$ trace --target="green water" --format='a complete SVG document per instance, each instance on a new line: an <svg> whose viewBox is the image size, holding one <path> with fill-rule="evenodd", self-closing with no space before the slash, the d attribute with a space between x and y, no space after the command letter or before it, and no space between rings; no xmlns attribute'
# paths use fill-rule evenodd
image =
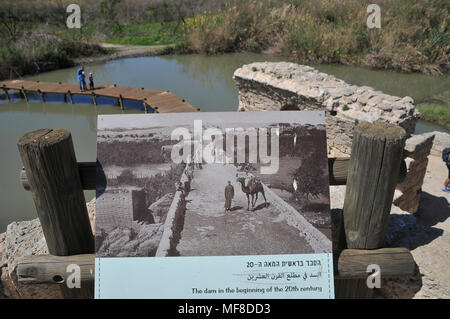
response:
<svg viewBox="0 0 450 319"><path fill-rule="evenodd" d="M240 53L215 56L192 55L132 58L85 66L87 72L93 72L97 83L106 84L115 84L132 87L142 87L159 90L169 90L203 111L236 111L238 103L238 93L232 78L233 71L244 64L259 61L280 61L284 59L257 54ZM0 101L0 145L2 159L0 169L0 232L4 231L7 225L13 221L33 219L37 216L30 192L24 191L19 182L19 172L22 166L16 144L18 140L23 134L39 128L64 128L71 131L78 161L95 161L96 151L96 114L142 113L136 109L120 110L118 106L101 105L96 107L91 104L72 105L61 102L51 102L43 104L38 101L27 103L18 98L9 103L2 95ZM373 71L361 68L341 66L323 66L315 66L321 71L333 74L349 83L370 86L390 94L402 96L408 95L420 102L430 100L434 95L450 89L450 76L436 77L418 74L401 74L385 71ZM26 78L32 80L69 83L76 83L75 73L76 68L60 70ZM418 125L418 131L445 130L438 126L423 122ZM94 192L85 192L88 201L94 196Z"/></svg>

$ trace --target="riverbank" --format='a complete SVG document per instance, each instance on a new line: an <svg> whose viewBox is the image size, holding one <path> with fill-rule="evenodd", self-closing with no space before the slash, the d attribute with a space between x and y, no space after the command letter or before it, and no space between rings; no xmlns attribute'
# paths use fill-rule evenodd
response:
<svg viewBox="0 0 450 319"><path fill-rule="evenodd" d="M450 130L450 105L430 104L420 104L416 107L419 110L421 119L433 123L437 124L443 127L448 130Z"/></svg>
<svg viewBox="0 0 450 319"><path fill-rule="evenodd" d="M109 53L103 55L90 57L86 57L75 59L74 64L103 63L108 61L126 58L140 57L162 55L168 53L176 46L172 44L164 45L152 45L148 46L140 45L125 45L106 43L102 43L99 45Z"/></svg>
<svg viewBox="0 0 450 319"><path fill-rule="evenodd" d="M19 78L23 76L41 73L69 67L76 65L76 60L89 58L93 59L112 54L112 50L99 45L87 42L81 42L53 37L43 36L32 36L23 39L19 42L7 45L0 46L0 80Z"/></svg>
<svg viewBox="0 0 450 319"><path fill-rule="evenodd" d="M369 67L379 69L389 69L405 72L420 72L430 74L441 74L450 72L450 54L448 46L450 39L450 6L448 2L437 0L424 0L412 2L407 0L380 1L382 28L369 29L367 24L367 2L349 1L332 2L323 0L289 1L274 2L269 0L261 1L256 0L244 1L231 0L226 2L225 6L213 13L209 12L193 17L186 25L184 50L191 52L213 54L244 50L254 52L272 51L287 57L300 64L315 63L336 63Z"/></svg>
<svg viewBox="0 0 450 319"><path fill-rule="evenodd" d="M19 78L23 76L40 74L42 73L89 63L103 63L108 61L126 58L161 55L173 51L174 45L163 45L141 46L125 45L105 43L95 44L87 42L79 42L52 40L26 52L19 45L18 47L0 48L0 80Z"/></svg>
<svg viewBox="0 0 450 319"><path fill-rule="evenodd" d="M73 65L80 61L104 61L115 58L112 52L101 52L96 43L108 42L125 46L150 45L171 45L171 53L196 53L215 54L237 52L273 53L300 64L339 64L405 72L417 72L429 74L446 74L450 72L450 4L444 0L383 0L378 3L381 9L381 28L367 28L367 3L350 0L332 2L325 0L284 1L264 0L223 0L212 3L196 0L190 0L182 3L146 3L136 0L117 0L110 4L98 4L85 0L81 1L83 15L96 18L84 18L81 29L68 29L63 19L57 18L65 10L64 3L45 3L41 1L25 6L21 3L11 3L0 9L0 14L4 23L0 27L5 35L0 41L0 79L7 79ZM138 55L123 55L119 52L116 57L126 57ZM101 58L96 55L107 55L109 58Z"/></svg>

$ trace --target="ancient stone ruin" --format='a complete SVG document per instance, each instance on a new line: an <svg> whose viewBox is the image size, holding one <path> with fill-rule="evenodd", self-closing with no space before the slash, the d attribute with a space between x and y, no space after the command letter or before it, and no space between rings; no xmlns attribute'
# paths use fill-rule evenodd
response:
<svg viewBox="0 0 450 319"><path fill-rule="evenodd" d="M408 134L413 134L418 116L413 99L409 97L402 98L388 95L369 87L360 87L348 84L334 76L319 72L312 67L284 62L273 63L269 62L247 64L236 70L233 77L239 90L239 111L286 110L325 110L327 117L327 135L329 154L336 156L350 154L354 127L361 121L374 122L380 120L402 126Z"/></svg>
<svg viewBox="0 0 450 319"><path fill-rule="evenodd" d="M311 67L287 62L264 62L245 65L235 71L233 78L239 90L239 111L303 110L322 110L326 111L327 139L329 157L350 156L354 127L363 121L371 122L382 121L398 125L404 128L410 137L413 132L419 115L415 108L414 102L411 97L398 97L385 94L370 87L360 87L349 84L328 74L322 73ZM398 185L394 200L394 204L411 213L417 212L420 198L420 194L431 148L433 144L433 136L409 138L406 143L404 155L407 166L407 176L404 182Z"/></svg>

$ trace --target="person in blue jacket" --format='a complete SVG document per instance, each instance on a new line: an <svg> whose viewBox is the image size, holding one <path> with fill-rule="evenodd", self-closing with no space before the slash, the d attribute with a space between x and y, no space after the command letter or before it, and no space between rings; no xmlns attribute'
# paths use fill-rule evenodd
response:
<svg viewBox="0 0 450 319"><path fill-rule="evenodd" d="M87 89L86 85L85 76L84 68L82 65L77 71L77 77L80 89L80 91L88 90Z"/></svg>

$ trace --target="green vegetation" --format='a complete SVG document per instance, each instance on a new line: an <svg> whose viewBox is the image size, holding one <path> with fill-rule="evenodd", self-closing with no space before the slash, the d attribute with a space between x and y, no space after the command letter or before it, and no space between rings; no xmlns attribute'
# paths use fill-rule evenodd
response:
<svg viewBox="0 0 450 319"><path fill-rule="evenodd" d="M368 29L366 25L367 15L366 10L368 3L364 1L345 0L341 1L321 0L286 0L282 1L262 0L250 0L246 1L230 0L213 14L208 12L194 17L188 24L186 46L191 51L211 54L244 50L258 52L270 49L297 61L303 62L357 64L371 67L393 69L407 72L444 73L450 71L450 16L449 12L450 4L447 0L388 0L378 1L382 11L382 29Z"/></svg>
<svg viewBox="0 0 450 319"><path fill-rule="evenodd" d="M220 3L210 4L200 0L183 1L179 0L157 0L153 1L139 0L106 0L96 1L80 0L75 2L81 6L82 29L68 29L66 25L67 16L66 7L74 1L66 0L51 1L37 0L0 0L0 31L2 35L0 39L0 79L19 77L23 75L41 72L74 65L77 58L94 56L109 53L98 44L104 42L127 45L154 45L177 44L167 49L166 53L183 51L186 42L184 38L186 21L192 16L206 10L215 10Z"/></svg>
<svg viewBox="0 0 450 319"><path fill-rule="evenodd" d="M107 50L97 45L92 44L75 42L69 39L36 39L34 40L30 39L25 43L19 43L0 47L0 79L11 78L15 78L27 74L53 70L65 67L74 66L74 58L93 56L107 53Z"/></svg>
<svg viewBox="0 0 450 319"><path fill-rule="evenodd" d="M428 102L417 105L418 110L421 114L421 118L427 121L434 122L449 129L450 129L450 90L448 90L434 96L431 102Z"/></svg>
<svg viewBox="0 0 450 319"><path fill-rule="evenodd" d="M348 105L344 105L343 107L343 111L345 111L349 110L349 109Z"/></svg>
<svg viewBox="0 0 450 319"><path fill-rule="evenodd" d="M450 129L450 105L432 104L419 104L417 107L421 114L421 118L427 121L434 122L447 128Z"/></svg>
<svg viewBox="0 0 450 319"><path fill-rule="evenodd" d="M82 28L70 30L66 27L66 8L70 0L47 1L39 0L0 0L0 78L7 78L70 65L81 55L104 54L97 44L103 42L127 45L159 45L174 44L164 53L198 53L215 54L240 51L262 52L266 51L281 55L300 63L340 63L411 72L421 72L433 74L448 73L450 69L450 2L446 0L381 0L377 2L381 9L381 29L368 29L366 25L368 1L350 0L220 0L214 1L192 0L104 0L96 1L80 0L76 2L82 7Z"/></svg>
<svg viewBox="0 0 450 319"><path fill-rule="evenodd" d="M151 23L133 24L122 27L120 31L114 32L112 33L107 42L125 45L164 45L177 43L182 40L182 36L181 32L176 32L175 29L178 23L171 21L173 22L165 22L161 23L159 22Z"/></svg>

